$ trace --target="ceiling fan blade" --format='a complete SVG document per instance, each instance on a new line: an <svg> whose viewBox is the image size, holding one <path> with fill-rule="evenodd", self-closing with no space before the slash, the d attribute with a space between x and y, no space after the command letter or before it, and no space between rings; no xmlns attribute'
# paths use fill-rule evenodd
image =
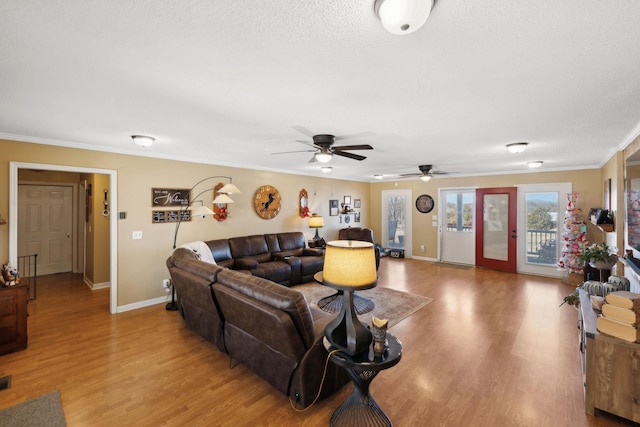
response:
<svg viewBox="0 0 640 427"><path fill-rule="evenodd" d="M363 132L345 135L339 136L335 136L335 141L341 140L358 138L365 137L373 136L373 133L369 131L370 132Z"/></svg>
<svg viewBox="0 0 640 427"><path fill-rule="evenodd" d="M364 145L358 145L338 146L332 147L332 149L335 153L335 151L352 150L369 150L373 149L373 147L367 144L362 144Z"/></svg>
<svg viewBox="0 0 640 427"><path fill-rule="evenodd" d="M309 159L308 163L313 163L317 162L317 160L315 154L314 154L310 160Z"/></svg>
<svg viewBox="0 0 640 427"><path fill-rule="evenodd" d="M315 134L305 127L301 126L292 126L293 129L311 138L315 135Z"/></svg>
<svg viewBox="0 0 640 427"><path fill-rule="evenodd" d="M269 153L272 155L285 154L292 153L309 152L313 152L317 150L297 150L295 151L291 151L281 152Z"/></svg>
<svg viewBox="0 0 640 427"><path fill-rule="evenodd" d="M334 151L333 154L341 156L360 161L366 159L366 157L364 156L348 152L342 151Z"/></svg>
<svg viewBox="0 0 640 427"><path fill-rule="evenodd" d="M422 176L422 174L420 173L410 173L406 174L401 174L398 176L403 177L407 177Z"/></svg>
<svg viewBox="0 0 640 427"><path fill-rule="evenodd" d="M319 148L316 145L308 141L298 140L295 141L306 145L313 148Z"/></svg>

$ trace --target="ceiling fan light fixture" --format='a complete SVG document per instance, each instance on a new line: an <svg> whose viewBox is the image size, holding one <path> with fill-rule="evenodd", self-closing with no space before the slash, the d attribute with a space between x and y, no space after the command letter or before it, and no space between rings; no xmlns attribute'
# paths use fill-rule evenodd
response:
<svg viewBox="0 0 640 427"><path fill-rule="evenodd" d="M151 146L154 142L155 138L149 136L139 135L132 135L131 137L134 143L139 146L142 147L147 147Z"/></svg>
<svg viewBox="0 0 640 427"><path fill-rule="evenodd" d="M400 35L409 34L418 30L427 20L433 7L434 0L376 0L374 6L375 11L385 29L392 34Z"/></svg>
<svg viewBox="0 0 640 427"><path fill-rule="evenodd" d="M510 153L519 153L524 152L528 145L528 143L524 142L518 142L520 143L515 143L507 144L506 147Z"/></svg>
<svg viewBox="0 0 640 427"><path fill-rule="evenodd" d="M328 173L332 172L332 169L334 169L330 166L323 166L320 168L323 173Z"/></svg>
<svg viewBox="0 0 640 427"><path fill-rule="evenodd" d="M321 163L325 163L329 162L332 158L332 154L330 152L322 151L315 154L315 156L316 160Z"/></svg>
<svg viewBox="0 0 640 427"><path fill-rule="evenodd" d="M529 168L539 168L543 165L543 161L528 161L527 164Z"/></svg>
<svg viewBox="0 0 640 427"><path fill-rule="evenodd" d="M374 179L381 180L383 179L383 175L381 174L374 174Z"/></svg>
<svg viewBox="0 0 640 427"><path fill-rule="evenodd" d="M432 177L432 176L428 174L425 174L421 176L420 175L420 179L425 182L429 181Z"/></svg>

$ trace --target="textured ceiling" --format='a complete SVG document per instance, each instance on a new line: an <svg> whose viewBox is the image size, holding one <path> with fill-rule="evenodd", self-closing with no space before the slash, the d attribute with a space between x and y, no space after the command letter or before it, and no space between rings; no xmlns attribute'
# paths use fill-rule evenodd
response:
<svg viewBox="0 0 640 427"><path fill-rule="evenodd" d="M418 164L434 164L436 169L470 175L526 171L525 161L544 160L542 171L599 166L640 132L640 1L550 0L438 1L425 27L410 35L395 36L385 31L374 13L373 0L192 1L3 0L0 5L0 137L126 153L313 175L320 175L319 163L308 163L312 153L270 154L309 148L296 140L311 140L298 127L317 133L360 136L343 143L373 145L374 151L359 152L369 157L362 162L333 156L331 177L367 181L376 173L391 178L417 171ZM152 147L140 148L131 143L131 134L146 134L158 138ZM515 156L505 151L505 143L529 141L529 150Z"/></svg>

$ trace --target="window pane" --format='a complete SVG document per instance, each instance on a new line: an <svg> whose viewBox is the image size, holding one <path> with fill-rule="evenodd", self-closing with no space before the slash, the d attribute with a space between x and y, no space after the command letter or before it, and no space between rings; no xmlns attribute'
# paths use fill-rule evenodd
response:
<svg viewBox="0 0 640 427"><path fill-rule="evenodd" d="M399 195L387 197L388 217L387 219L388 223L388 247L393 248L399 248L404 249L405 221L405 196Z"/></svg>
<svg viewBox="0 0 640 427"><path fill-rule="evenodd" d="M508 222L508 194L484 194L484 225L483 248L483 257L489 259L504 261L508 261L508 241L509 237Z"/></svg>
<svg viewBox="0 0 640 427"><path fill-rule="evenodd" d="M526 237L527 259L528 263L551 265L557 264L557 234L558 230L557 226L558 216L558 193L552 192L530 192L525 194L527 230Z"/></svg>
<svg viewBox="0 0 640 427"><path fill-rule="evenodd" d="M448 193L445 198L446 200L447 232L471 232L473 223L473 200L474 194L470 193Z"/></svg>

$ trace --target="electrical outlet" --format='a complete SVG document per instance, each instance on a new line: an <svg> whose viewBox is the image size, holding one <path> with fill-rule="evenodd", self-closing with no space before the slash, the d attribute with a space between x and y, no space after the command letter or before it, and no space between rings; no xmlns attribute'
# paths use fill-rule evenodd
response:
<svg viewBox="0 0 640 427"><path fill-rule="evenodd" d="M168 279L163 279L163 286L165 289L169 289L170 287L170 280Z"/></svg>
<svg viewBox="0 0 640 427"><path fill-rule="evenodd" d="M135 240L142 239L143 236L142 231L133 231L132 234L132 239Z"/></svg>

